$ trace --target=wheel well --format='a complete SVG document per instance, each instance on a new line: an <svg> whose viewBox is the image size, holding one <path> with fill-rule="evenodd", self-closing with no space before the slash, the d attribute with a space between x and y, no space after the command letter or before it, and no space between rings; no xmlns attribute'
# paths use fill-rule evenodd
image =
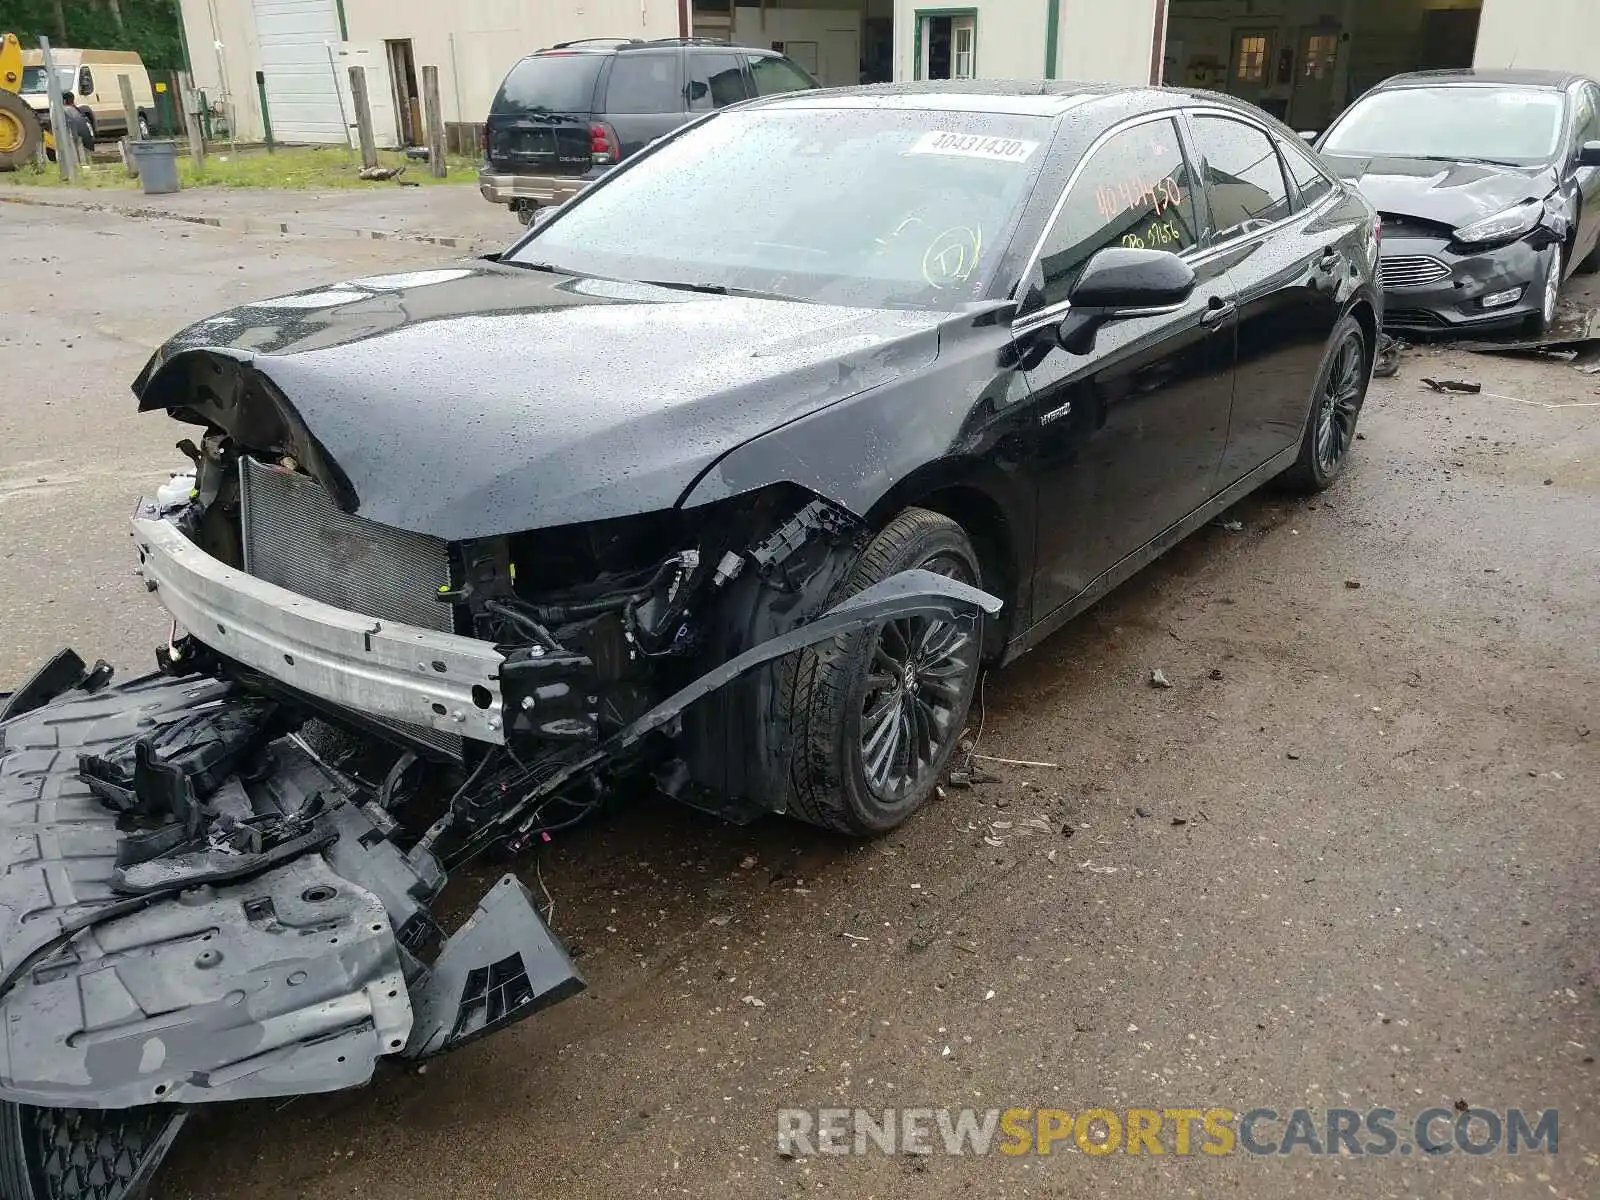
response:
<svg viewBox="0 0 1600 1200"><path fill-rule="evenodd" d="M1375 362L1377 351L1378 333L1379 333L1376 315L1371 305L1365 300L1359 300L1352 307L1349 314L1360 324L1367 338L1369 359Z"/></svg>
<svg viewBox="0 0 1600 1200"><path fill-rule="evenodd" d="M1016 549L1010 527L999 504L981 489L966 485L954 485L940 488L928 494L909 497L901 507L915 506L937 512L961 525L977 552L985 589L999 596L1006 604L1000 616L986 624L984 655L986 661L998 660L1008 642L1020 593Z"/></svg>

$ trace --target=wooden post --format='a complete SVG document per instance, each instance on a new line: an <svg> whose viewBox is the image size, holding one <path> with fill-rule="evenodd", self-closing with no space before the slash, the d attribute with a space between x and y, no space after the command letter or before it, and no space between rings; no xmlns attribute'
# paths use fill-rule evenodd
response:
<svg viewBox="0 0 1600 1200"><path fill-rule="evenodd" d="M48 39L40 35L38 39L42 53L47 79L47 88L51 118L51 130L55 144L56 160L63 179L70 183L76 182L78 145L66 121L62 88Z"/></svg>
<svg viewBox="0 0 1600 1200"><path fill-rule="evenodd" d="M197 172L203 167L205 155L204 130L203 118L200 109L199 93L191 87L185 92L184 103L187 119L189 147L192 164Z"/></svg>
<svg viewBox="0 0 1600 1200"><path fill-rule="evenodd" d="M433 178L444 178L448 170L446 158L445 133L443 119L437 66L422 66L422 77L430 168Z"/></svg>
<svg viewBox="0 0 1600 1200"><path fill-rule="evenodd" d="M130 148L132 142L140 138L137 105L134 97L131 78L124 73L117 77L125 118L125 134L120 143L121 151L126 171L130 177L137 177L137 167Z"/></svg>
<svg viewBox="0 0 1600 1200"><path fill-rule="evenodd" d="M361 66L353 66L348 69L357 126L363 168L372 168L378 165L372 118L364 71Z"/></svg>

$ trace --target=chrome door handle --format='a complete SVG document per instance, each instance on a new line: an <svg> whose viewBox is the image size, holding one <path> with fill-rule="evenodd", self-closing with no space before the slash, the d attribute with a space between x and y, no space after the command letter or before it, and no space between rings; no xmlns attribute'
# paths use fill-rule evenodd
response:
<svg viewBox="0 0 1600 1200"><path fill-rule="evenodd" d="M1238 310L1236 302L1223 300L1219 297L1212 297L1206 309L1200 316L1200 324L1204 326L1215 326L1221 324L1235 316Z"/></svg>

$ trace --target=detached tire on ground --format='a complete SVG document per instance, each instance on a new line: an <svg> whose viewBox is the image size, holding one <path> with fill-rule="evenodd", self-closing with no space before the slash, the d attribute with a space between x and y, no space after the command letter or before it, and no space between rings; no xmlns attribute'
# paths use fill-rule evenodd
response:
<svg viewBox="0 0 1600 1200"><path fill-rule="evenodd" d="M1297 461L1280 476L1281 483L1294 490L1314 493L1329 487L1342 471L1354 440L1359 415L1367 393L1373 362L1373 349L1363 326L1352 316L1344 317L1334 331L1317 374L1310 403L1310 410Z"/></svg>
<svg viewBox="0 0 1600 1200"><path fill-rule="evenodd" d="M778 677L779 709L791 748L790 814L807 822L864 838L893 829L927 803L960 737L974 693L980 665L983 627L913 617L840 637L785 660ZM962 526L939 513L910 507L874 537L829 601L829 605L904 570L922 568L981 587L978 558Z"/></svg>

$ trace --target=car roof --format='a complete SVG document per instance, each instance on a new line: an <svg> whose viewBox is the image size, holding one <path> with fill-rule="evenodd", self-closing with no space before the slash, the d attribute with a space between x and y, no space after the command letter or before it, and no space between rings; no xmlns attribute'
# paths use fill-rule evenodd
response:
<svg viewBox="0 0 1600 1200"><path fill-rule="evenodd" d="M680 47L692 49L737 49L740 53L761 57L781 57L778 52L760 47L736 46L724 39L702 38L672 38L650 39L596 37L560 43L534 51L530 56L583 54L600 55Z"/></svg>
<svg viewBox="0 0 1600 1200"><path fill-rule="evenodd" d="M1587 77L1571 72L1554 70L1455 68L1404 73L1390 78L1377 85L1373 90L1407 87L1460 84L1555 89L1564 89L1574 83L1584 81Z"/></svg>
<svg viewBox="0 0 1600 1200"><path fill-rule="evenodd" d="M1057 117L1070 111L1089 110L1099 103L1116 101L1123 115L1201 104L1227 108L1258 122L1271 125L1270 116L1257 107L1223 94L1194 89L1055 80L939 80L902 82L782 93L758 99L740 107L799 110L841 108L984 112L1005 115Z"/></svg>

